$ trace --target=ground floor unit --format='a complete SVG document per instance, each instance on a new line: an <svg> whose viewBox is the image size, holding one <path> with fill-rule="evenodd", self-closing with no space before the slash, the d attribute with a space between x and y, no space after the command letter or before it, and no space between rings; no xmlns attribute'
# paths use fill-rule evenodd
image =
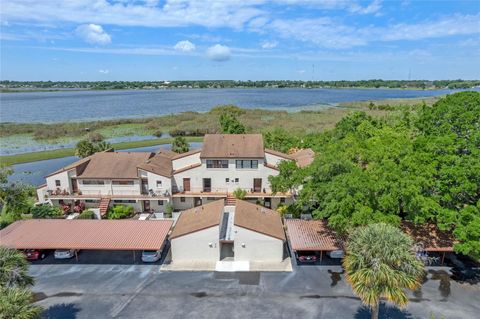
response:
<svg viewBox="0 0 480 319"><path fill-rule="evenodd" d="M30 273L35 279L34 291L37 304L45 309L45 317L52 319L63 318L87 319L94 318L176 318L225 318L226 313L231 318L298 318L311 319L346 318L365 319L370 318L370 313L353 293L340 266L294 266L293 272L243 272L231 273L209 272L176 272L162 271L158 265L130 265L130 254L125 254L126 264L102 264L86 254L82 260L89 260L89 264L78 264L73 259L62 264L38 263L30 266ZM448 267L427 268L427 275L420 289L415 292L408 292L409 303L404 310L382 304L379 318L433 318L466 319L478 318L480 286L478 280L469 282L454 277L455 269Z"/></svg>

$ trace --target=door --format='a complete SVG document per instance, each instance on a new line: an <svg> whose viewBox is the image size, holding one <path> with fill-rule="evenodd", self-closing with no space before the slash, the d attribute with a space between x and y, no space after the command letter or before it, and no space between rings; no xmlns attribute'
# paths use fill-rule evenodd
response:
<svg viewBox="0 0 480 319"><path fill-rule="evenodd" d="M144 211L150 211L150 202L149 200L145 200L144 199L143 204Z"/></svg>
<svg viewBox="0 0 480 319"><path fill-rule="evenodd" d="M72 193L77 193L78 191L78 187L77 180L75 179L71 179L72 191Z"/></svg>
<svg viewBox="0 0 480 319"><path fill-rule="evenodd" d="M186 191L190 191L190 178L183 178L183 191L188 192Z"/></svg>
<svg viewBox="0 0 480 319"><path fill-rule="evenodd" d="M209 178L204 178L203 181L203 191L206 192L211 192L211 179Z"/></svg>
<svg viewBox="0 0 480 319"><path fill-rule="evenodd" d="M262 179L260 178L254 178L254 186L253 186L255 194L256 193L260 193L262 188Z"/></svg>
<svg viewBox="0 0 480 319"><path fill-rule="evenodd" d="M194 200L194 207L201 206L202 204L202 198L198 197L195 197Z"/></svg>

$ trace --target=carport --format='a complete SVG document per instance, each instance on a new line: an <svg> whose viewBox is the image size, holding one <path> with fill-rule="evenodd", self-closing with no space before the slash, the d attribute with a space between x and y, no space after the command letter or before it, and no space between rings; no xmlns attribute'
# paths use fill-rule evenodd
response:
<svg viewBox="0 0 480 319"><path fill-rule="evenodd" d="M47 250L60 249L93 250L131 250L135 261L135 251L148 250L160 250L164 245L168 234L173 224L171 220L140 221L136 220L76 220L54 219L34 219L30 220L23 220L15 222L6 228L0 231L0 245L11 248L20 249L43 249Z"/></svg>
<svg viewBox="0 0 480 319"><path fill-rule="evenodd" d="M338 234L330 228L328 226L326 221L320 220L286 219L285 222L287 229L288 238L292 249L295 253L302 252L318 252L320 255L320 262L322 262L323 254L329 252L340 250L344 250L344 245L346 238Z"/></svg>
<svg viewBox="0 0 480 319"><path fill-rule="evenodd" d="M443 231L438 228L438 226L432 223L418 224L414 224L413 222L403 221L401 225L402 230L414 240L417 246L417 250L420 254L423 251L431 254L432 252L441 254L441 264L444 265L445 254L454 252L453 246L457 242L454 238L452 231Z"/></svg>

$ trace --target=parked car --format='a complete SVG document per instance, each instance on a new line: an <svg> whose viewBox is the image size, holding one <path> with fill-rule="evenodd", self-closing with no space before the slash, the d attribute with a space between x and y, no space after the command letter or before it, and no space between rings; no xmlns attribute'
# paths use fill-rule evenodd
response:
<svg viewBox="0 0 480 319"><path fill-rule="evenodd" d="M315 263L317 260L317 255L313 252L307 252L305 253L297 254L297 259L299 262L306 263Z"/></svg>
<svg viewBox="0 0 480 319"><path fill-rule="evenodd" d="M162 252L161 248L160 250L144 250L142 253L142 261L147 263L159 261L158 260L161 258Z"/></svg>
<svg viewBox="0 0 480 319"><path fill-rule="evenodd" d="M342 250L337 250L333 251L327 252L327 254L330 258L335 259L340 259L344 257L344 251Z"/></svg>
<svg viewBox="0 0 480 319"><path fill-rule="evenodd" d="M69 259L75 257L75 254L78 253L78 250L72 249L59 249L54 251L54 258L57 259Z"/></svg>
<svg viewBox="0 0 480 319"><path fill-rule="evenodd" d="M45 250L31 249L27 249L23 251L26 257L26 259L30 261L44 259L48 253L49 252Z"/></svg>

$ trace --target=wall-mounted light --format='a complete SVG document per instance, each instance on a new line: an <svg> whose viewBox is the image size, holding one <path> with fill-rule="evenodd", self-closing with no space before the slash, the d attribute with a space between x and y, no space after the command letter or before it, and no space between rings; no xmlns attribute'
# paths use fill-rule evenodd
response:
<svg viewBox="0 0 480 319"><path fill-rule="evenodd" d="M208 246L212 248L213 246L213 244L211 242L207 245L210 245Z"/></svg>
<svg viewBox="0 0 480 319"><path fill-rule="evenodd" d="M244 249L245 247L245 243L242 243L241 245Z"/></svg>

